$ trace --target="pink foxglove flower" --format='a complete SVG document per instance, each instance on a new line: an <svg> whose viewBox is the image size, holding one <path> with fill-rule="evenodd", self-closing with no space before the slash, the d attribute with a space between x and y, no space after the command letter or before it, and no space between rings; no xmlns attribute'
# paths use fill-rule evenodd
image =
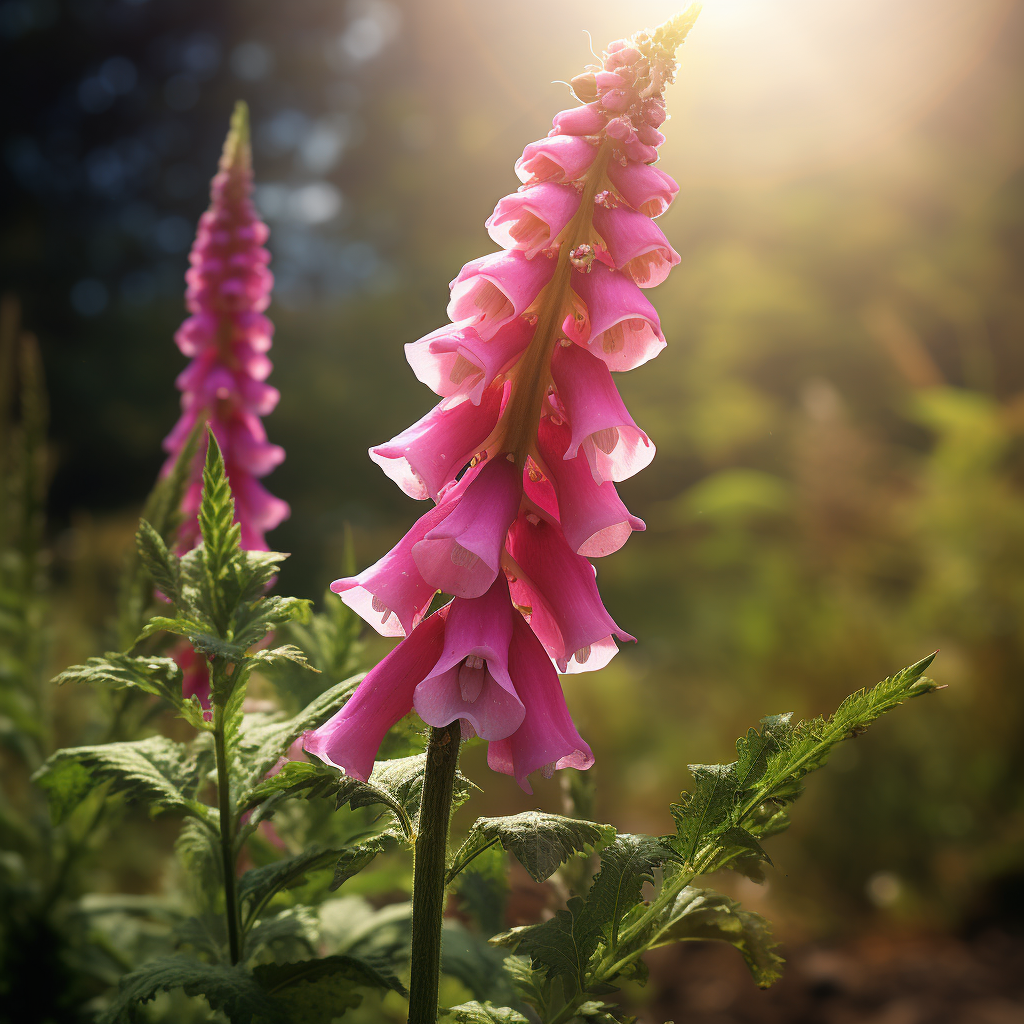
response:
<svg viewBox="0 0 1024 1024"><path fill-rule="evenodd" d="M163 445L169 453L165 473L170 468L198 420L210 423L222 451L235 499L243 549L266 550L265 534L290 514L288 504L272 495L258 482L284 459L283 448L269 443L261 419L276 407L280 393L265 382L272 367L267 355L274 328L265 315L274 278L267 268L269 254L264 246L269 232L251 204L252 172L247 109L240 103L234 113L217 172L211 184L211 205L201 217L186 276L186 304L191 314L175 335L179 349L193 360L176 380L182 395L182 415ZM199 453L195 477L183 504L187 519L180 539L185 550L198 540L196 516L199 507L203 453Z"/></svg>
<svg viewBox="0 0 1024 1024"><path fill-rule="evenodd" d="M662 282L680 259L652 219L665 212L679 189L669 176L653 166L666 116L662 95L676 68L674 56L694 17L682 14L655 31L609 45L602 63L572 81L580 105L556 114L550 136L527 146L515 169L524 186L499 201L486 226L501 250L468 263L451 283L450 324L405 347L414 374L442 398L440 405L391 441L371 449L370 455L408 495L436 503L386 556L358 576L337 581L332 588L382 635L406 637L364 680L341 712L305 738L305 749L365 780L386 731L413 708L432 727L462 721L463 731L488 740L490 767L514 777L527 792L532 771L590 767L594 755L577 731L566 707L557 673L588 671L607 665L619 641L632 640L603 608L591 559L612 553L645 524L627 511L614 486L649 465L656 449L623 404L612 375L649 361L665 347L659 317L644 291ZM455 597L438 611L424 618L438 590Z"/></svg>
<svg viewBox="0 0 1024 1024"><path fill-rule="evenodd" d="M251 203L252 175L247 108L240 103L234 112L217 173L211 184L211 207L201 216L186 275L186 304L191 314L178 330L175 340L183 354L193 359L176 380L181 393L182 415L163 444L169 455L162 472L168 473L197 422L208 422L219 442L235 501L235 515L241 529L241 546L251 550L266 550L265 534L290 514L288 504L270 494L259 481L283 460L283 448L269 443L261 419L276 407L280 393L265 382L273 366L267 356L274 327L263 313L269 304L273 278L268 269L267 230ZM192 548L199 539L198 515L205 450L197 454L193 477L182 505L186 517L179 540L182 551ZM195 695L209 707L209 680L206 662L184 645L174 654L184 673L183 689L186 697Z"/></svg>

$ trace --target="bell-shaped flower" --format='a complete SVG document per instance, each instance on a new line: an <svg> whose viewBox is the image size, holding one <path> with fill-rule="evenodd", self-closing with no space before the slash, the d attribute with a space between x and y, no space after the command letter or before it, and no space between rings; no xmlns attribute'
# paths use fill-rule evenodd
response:
<svg viewBox="0 0 1024 1024"><path fill-rule="evenodd" d="M437 590L423 579L412 555L412 548L450 513L452 502L460 500L459 495L448 493L443 502L423 515L395 546L385 556L356 576L335 580L330 589L380 634L386 636L410 635L422 619Z"/></svg>
<svg viewBox="0 0 1024 1024"><path fill-rule="evenodd" d="M498 330L490 339L484 341L474 327L449 325L405 346L406 357L417 378L439 395L446 398L464 397L478 406L485 390L495 377L518 359L531 340L536 326L525 317L517 317Z"/></svg>
<svg viewBox="0 0 1024 1024"><path fill-rule="evenodd" d="M604 361L610 370L622 372L635 368L658 355L666 346L657 312L636 284L622 273L612 270L597 260L591 266L589 273L574 273L571 287L586 308L586 329L581 341L592 354Z"/></svg>
<svg viewBox="0 0 1024 1024"><path fill-rule="evenodd" d="M489 743L488 765L494 770L514 777L524 791L533 794L527 777L536 770L551 771L568 767L585 770L595 762L591 749L580 736L567 709L557 673L543 646L520 614L513 615L513 633L509 653L509 672L525 711L523 722L511 736Z"/></svg>
<svg viewBox="0 0 1024 1024"><path fill-rule="evenodd" d="M549 415L541 420L538 435L539 454L546 464L557 498L559 519L565 537L571 548L579 554L589 558L605 556L619 550L634 530L641 531L645 529L643 521L630 514L619 498L613 482L597 483L586 458L581 455L566 461L563 456L571 441L571 432L565 423L556 424ZM527 497L533 499L535 484L529 481L526 485Z"/></svg>
<svg viewBox="0 0 1024 1024"><path fill-rule="evenodd" d="M655 166L631 162L624 165L612 160L607 167L607 175L612 184L621 197L635 210L651 218L655 218L661 215L668 209L679 190L678 184L667 174Z"/></svg>
<svg viewBox="0 0 1024 1024"><path fill-rule="evenodd" d="M458 277L451 282L451 297L447 310L449 318L454 322L474 327L483 339L490 339L503 326L526 311L552 276L555 264L552 259L530 259L518 250L506 251L502 250L474 260L464 266Z"/></svg>
<svg viewBox="0 0 1024 1024"><path fill-rule="evenodd" d="M447 515L412 547L413 558L423 578L433 587L462 598L478 598L488 590L498 574L506 534L518 511L522 495L522 473L512 462L500 457L470 469L451 493L460 495L460 500L446 503Z"/></svg>
<svg viewBox="0 0 1024 1024"><path fill-rule="evenodd" d="M620 629L605 609L597 588L594 566L571 549L558 526L531 513L522 513L509 533L508 550L521 573L511 585L511 593L517 605L530 610L529 624L561 672L591 671L604 667L617 651L614 636L623 641L636 639Z"/></svg>
<svg viewBox="0 0 1024 1024"><path fill-rule="evenodd" d="M542 182L572 182L583 176L593 163L597 153L597 147L582 136L553 135L526 146L515 166L515 172L523 183Z"/></svg>
<svg viewBox="0 0 1024 1024"><path fill-rule="evenodd" d="M585 454L597 483L626 480L647 466L654 457L655 447L646 434L636 426L622 400L606 365L576 344L557 346L551 362L551 373L561 402L568 416L571 429L571 440L563 458L572 459L581 451Z"/></svg>
<svg viewBox="0 0 1024 1024"><path fill-rule="evenodd" d="M529 258L550 247L558 235L569 223L580 206L580 194L570 186L551 183L541 183L514 193L500 200L485 225L491 238L504 248L520 250Z"/></svg>
<svg viewBox="0 0 1024 1024"><path fill-rule="evenodd" d="M680 257L670 245L659 227L643 214L625 207L610 208L597 205L594 211L593 225L605 243L617 269L627 273L641 289L653 287L664 281L673 267L680 262Z"/></svg>
<svg viewBox="0 0 1024 1024"><path fill-rule="evenodd" d="M595 135L602 131L607 120L607 115L600 102L595 102L561 111L553 118L553 135L562 136L588 136Z"/></svg>
<svg viewBox="0 0 1024 1024"><path fill-rule="evenodd" d="M421 500L429 497L437 501L443 488L455 478L478 451L497 421L502 403L503 388L497 385L484 391L478 405L466 399L453 405L443 402L394 438L369 450L370 458L409 496Z"/></svg>
<svg viewBox="0 0 1024 1024"><path fill-rule="evenodd" d="M376 754L387 731L412 710L414 690L436 664L444 645L446 608L425 620L366 675L342 709L323 725L305 734L302 744L305 750L361 781L367 781L372 771Z"/></svg>
<svg viewBox="0 0 1024 1024"><path fill-rule="evenodd" d="M454 599L446 616L443 653L431 671L414 690L414 708L425 723L440 728L458 719L468 722L477 735L486 740L504 739L514 733L523 721L525 710L509 673L509 650L513 629L513 617L519 617L512 607L505 576L500 572L486 594L472 600Z"/></svg>

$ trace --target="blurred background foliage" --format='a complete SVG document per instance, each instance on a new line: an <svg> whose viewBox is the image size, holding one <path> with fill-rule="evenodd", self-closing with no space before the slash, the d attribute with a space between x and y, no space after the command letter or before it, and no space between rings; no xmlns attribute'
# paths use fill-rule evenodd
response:
<svg viewBox="0 0 1024 1024"><path fill-rule="evenodd" d="M601 673L568 679L568 698L598 756L598 819L647 833L668 829L667 803L687 781L686 763L728 759L730 739L762 715L789 709L808 716L939 647L933 674L950 687L842 749L771 851L778 866L767 887L740 893L791 937L837 935L866 926L954 929L1019 920L1024 889L1024 443L1024 64L1024 2L711 0L684 50L661 164L683 187L662 225L684 262L654 295L670 345L657 361L619 380L628 405L660 447L654 467L620 489L649 530L598 567L607 607L639 641ZM4 671L45 676L104 647L118 571L177 409L172 380L184 363L171 338L181 318L185 259L234 99L246 98L253 112L258 204L272 231L276 384L283 397L267 428L289 456L267 483L294 511L270 542L293 555L280 576L280 592L314 596L343 571L346 523L360 567L380 557L419 511L364 456L367 446L395 434L433 403L405 365L401 346L443 323L447 282L465 261L493 248L481 225L497 198L517 186L510 164L568 100L562 84L591 59L583 27L596 48L675 12L668 0L524 0L512 8L453 0L243 0L2 0L0 11L5 96L0 282L40 343L51 408L45 558L51 581L45 653L23 639L25 610L3 620L15 643ZM45 729L53 744L97 742L101 714L82 692L48 696ZM100 887L141 893L156 885L144 830L135 837L101 873ZM473 812L496 814L525 806L513 782L485 773L481 750L469 750L467 772L486 787ZM22 523L8 571L25 575L36 527ZM538 786L537 804L558 809L558 780ZM34 346L9 341L31 370ZM10 299L6 335L21 338Z"/></svg>

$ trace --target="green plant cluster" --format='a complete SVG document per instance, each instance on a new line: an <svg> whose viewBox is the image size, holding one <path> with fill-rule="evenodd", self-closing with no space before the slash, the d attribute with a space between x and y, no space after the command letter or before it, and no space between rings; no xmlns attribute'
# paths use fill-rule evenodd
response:
<svg viewBox="0 0 1024 1024"><path fill-rule="evenodd" d="M141 624L125 648L62 671L56 682L96 685L135 707L126 717L142 735L56 750L34 774L48 798L55 830L74 830L84 845L102 816L132 805L180 821L176 846L180 884L189 896L81 896L69 901L107 952L106 985L98 985L89 1011L105 1024L137 1020L199 1020L201 1001L236 1024L327 1024L336 1018L401 1020L409 953L408 855L416 836L425 769L424 740L414 726L396 730L365 784L318 760L287 759L294 742L340 709L362 676L334 678L349 663L354 632L345 620L312 614L307 601L268 593L284 555L241 550L224 463L211 434L207 451L200 521L203 543L180 557L173 552L174 515L143 519L125 579L121 629L135 617ZM624 980L644 981L646 951L674 942L714 940L734 945L762 987L778 979L782 963L766 920L706 885L705 875L728 868L760 881L768 857L761 842L784 829L805 775L823 765L835 746L902 702L935 688L924 674L929 658L846 700L831 717L794 724L790 715L772 715L737 741L737 760L727 765L691 765L694 785L670 808L676 831L662 836L620 834L610 825L538 811L477 819L450 855L447 879L466 923L446 922L441 968L452 986L442 1020L460 1022L606 1022L624 1019L609 998ZM539 883L554 880L566 903L549 921L503 930L509 854ZM211 685L210 707L181 695L182 673L167 646L183 637L208 662ZM149 511L176 508L196 440L150 502ZM470 800L475 786L457 774L456 804ZM276 699L252 700L256 681L275 687ZM304 707L294 708L295 694L318 690ZM94 826L76 825L87 810Z"/></svg>

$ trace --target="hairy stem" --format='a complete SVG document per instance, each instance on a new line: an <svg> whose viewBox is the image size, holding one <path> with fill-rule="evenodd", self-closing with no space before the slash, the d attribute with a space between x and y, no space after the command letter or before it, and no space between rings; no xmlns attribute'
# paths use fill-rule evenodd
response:
<svg viewBox="0 0 1024 1024"><path fill-rule="evenodd" d="M445 877L451 810L461 731L461 723L457 720L448 726L431 729L415 846L414 867L409 1024L435 1024L437 1018L441 947L441 932L446 888Z"/></svg>
<svg viewBox="0 0 1024 1024"><path fill-rule="evenodd" d="M214 732L220 826L219 834L225 899L225 910L229 948L230 961L233 966L240 961L240 925L235 872L234 831L232 816L229 774L225 738L225 705L214 703Z"/></svg>

